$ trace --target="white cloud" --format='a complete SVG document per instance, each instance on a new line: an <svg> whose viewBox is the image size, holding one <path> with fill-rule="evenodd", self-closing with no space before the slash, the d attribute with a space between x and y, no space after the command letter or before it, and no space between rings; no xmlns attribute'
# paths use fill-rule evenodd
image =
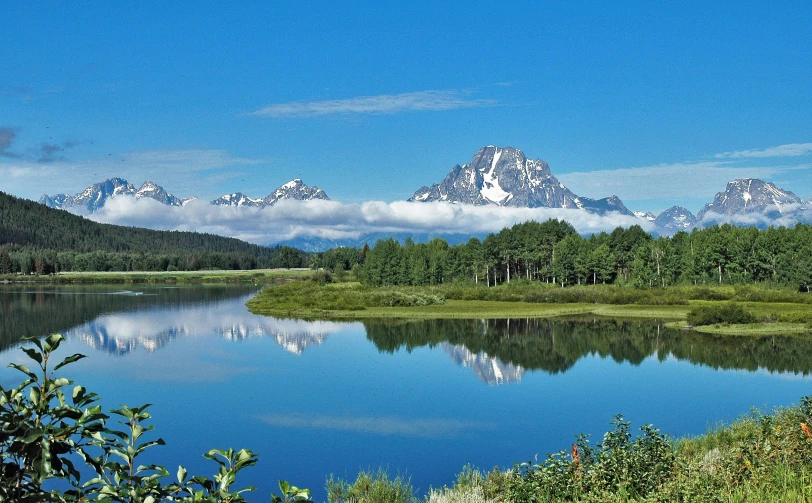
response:
<svg viewBox="0 0 812 503"><path fill-rule="evenodd" d="M718 224L728 223L739 226L752 226L763 228L770 226L779 227L791 227L799 223L812 223L812 209L806 204L787 204L780 207L776 206L770 206L761 211L751 212L740 214L729 215L712 212L709 212L704 215L700 225L707 226Z"/></svg>
<svg viewBox="0 0 812 503"><path fill-rule="evenodd" d="M615 194L625 201L660 199L711 198L718 192L723 190L729 181L740 178L768 178L792 169L787 167L735 167L721 161L708 161L706 162L690 162L611 170L599 170L588 172L574 172L557 175L557 178L576 194L597 198Z"/></svg>
<svg viewBox="0 0 812 503"><path fill-rule="evenodd" d="M293 118L329 115L366 114L394 114L412 111L437 111L489 106L496 104L495 100L467 98L464 92L457 90L428 90L416 92L388 95L364 96L346 99L326 100L320 101L279 103L266 106L250 114L256 116Z"/></svg>
<svg viewBox="0 0 812 503"><path fill-rule="evenodd" d="M755 149L727 152L716 154L715 158L735 159L746 158L761 158L784 157L794 157L807 155L812 153L812 143L795 143L771 147L764 149Z"/></svg>
<svg viewBox="0 0 812 503"><path fill-rule="evenodd" d="M394 435L425 438L445 438L473 430L492 429L496 427L492 424L469 421L461 421L453 419L436 419L402 418L394 416L341 416L294 413L292 414L270 414L258 416L259 420L269 425L280 427L323 429L346 431L384 435Z"/></svg>
<svg viewBox="0 0 812 503"><path fill-rule="evenodd" d="M389 203L375 201L358 204L345 204L334 201L307 201L285 200L264 209L255 208L215 206L203 201L194 201L183 207L168 207L152 199L138 199L128 196L119 196L109 200L103 208L88 217L101 222L158 229L205 232L232 237L259 244L267 244L303 236L335 239L354 238L366 233L389 232L469 234L495 232L514 224L530 220L545 221L551 218L567 220L581 233L610 231L619 226L643 225L645 229L651 224L636 218L615 214L602 216L575 209L527 208L510 208L494 206L479 206L443 203L411 203L402 201Z"/></svg>

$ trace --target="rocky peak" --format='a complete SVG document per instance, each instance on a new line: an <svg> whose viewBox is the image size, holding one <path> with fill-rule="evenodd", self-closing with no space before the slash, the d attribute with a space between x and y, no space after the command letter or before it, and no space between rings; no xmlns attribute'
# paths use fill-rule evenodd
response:
<svg viewBox="0 0 812 503"><path fill-rule="evenodd" d="M263 206L270 206L283 199L308 200L318 199L329 200L329 198L324 191L315 186L309 187L303 183L301 179L296 178L282 185L264 199Z"/></svg>
<svg viewBox="0 0 812 503"><path fill-rule="evenodd" d="M302 179L296 178L280 186L273 192L264 198L253 198L240 192L226 194L211 202L211 204L223 206L248 206L263 207L272 205L283 199L308 200L318 199L329 200L327 194L316 186L310 187L303 183Z"/></svg>
<svg viewBox="0 0 812 503"><path fill-rule="evenodd" d="M644 212L640 211L634 211L633 213L636 217L652 222L656 219L655 215L649 211Z"/></svg>
<svg viewBox="0 0 812 503"><path fill-rule="evenodd" d="M697 215L697 220L702 220L707 213L714 213L724 215L729 215L769 210L773 210L783 214L783 209L786 205L795 204L802 204L804 201L793 193L776 187L773 183L757 179L745 178L732 181L728 183L725 191L717 193L713 202L706 204Z"/></svg>
<svg viewBox="0 0 812 503"><path fill-rule="evenodd" d="M226 194L215 200L211 201L211 204L222 206L262 206L263 198L252 198L240 192L234 192L236 193Z"/></svg>
<svg viewBox="0 0 812 503"><path fill-rule="evenodd" d="M658 215L654 222L657 229L664 234L673 234L679 231L691 229L697 223L697 218L687 209L681 206L673 206Z"/></svg>
<svg viewBox="0 0 812 503"><path fill-rule="evenodd" d="M495 204L501 206L526 207L577 207L574 201L577 197L553 176L547 163L539 159L534 161L527 158L522 151L511 147L486 146L480 149L474 156L470 164L456 165L442 181L429 187L422 187L408 200L415 202L443 201L481 205L486 204Z"/></svg>
<svg viewBox="0 0 812 503"><path fill-rule="evenodd" d="M605 215L609 213L614 212L629 216L634 216L635 214L628 209L620 199L618 196L614 195L610 197L597 200L585 197L578 197L574 200L577 207L599 215Z"/></svg>
<svg viewBox="0 0 812 503"><path fill-rule="evenodd" d="M145 197L151 198L168 205L175 206L182 206L182 200L169 193L162 187L151 181L145 181L141 187L135 192L135 197L139 199Z"/></svg>

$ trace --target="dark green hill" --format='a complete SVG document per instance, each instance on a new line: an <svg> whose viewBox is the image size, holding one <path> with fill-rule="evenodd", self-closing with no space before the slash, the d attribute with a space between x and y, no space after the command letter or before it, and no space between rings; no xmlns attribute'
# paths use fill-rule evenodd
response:
<svg viewBox="0 0 812 503"><path fill-rule="evenodd" d="M148 270L222 268L227 269L248 269L281 266L300 266L304 253L285 247L271 248L248 243L237 239L195 232L160 231L98 223L62 210L53 209L32 201L18 198L0 191L0 253L12 255L14 272L28 272L25 262L30 262L31 270L36 269L34 262L39 258L54 270ZM0 273L8 273L3 270L3 257L0 255Z"/></svg>

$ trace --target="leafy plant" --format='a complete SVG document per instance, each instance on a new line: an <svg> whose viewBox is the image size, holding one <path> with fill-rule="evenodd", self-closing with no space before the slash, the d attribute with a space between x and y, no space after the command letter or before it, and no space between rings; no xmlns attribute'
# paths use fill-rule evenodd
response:
<svg viewBox="0 0 812 503"><path fill-rule="evenodd" d="M354 482L350 484L341 479L334 479L332 474L327 481L328 502L333 503L355 502L372 503L414 503L416 498L409 478L399 474L392 480L387 470L380 468L375 473L370 470L360 472Z"/></svg>
<svg viewBox="0 0 812 503"><path fill-rule="evenodd" d="M0 501L27 503L93 501L131 503L153 503L164 502L237 503L245 501L242 494L255 488L232 489L240 471L257 463L257 455L246 449L211 450L203 456L220 466L212 477L198 476L189 477L185 468L179 466L175 482L165 482L170 472L161 465L141 465L139 460L147 449L166 444L162 439L145 439L154 427L146 424L151 418L146 405L111 410L110 414L119 418L120 429L107 427L107 421L111 416L102 413L97 396L81 386L74 386L66 399L66 392L74 382L53 374L58 370L85 357L79 354L68 356L51 367L53 354L65 338L59 334L54 334L42 340L28 339L35 347L21 349L38 366L38 372L31 371L27 365L9 364L27 377L14 389L0 389ZM273 503L309 502L310 492L280 480L282 496L272 495ZM82 481L82 468L95 474L90 480Z"/></svg>
<svg viewBox="0 0 812 503"><path fill-rule="evenodd" d="M67 390L73 383L67 379L54 376L54 372L85 356L76 354L67 357L52 366L52 354L64 339L60 334L54 334L42 341L35 339L29 340L36 348L23 348L23 352L38 365L37 372L31 371L28 366L14 363L8 365L26 375L26 379L16 388L7 390L0 386L0 500L25 502L49 499L61 501L62 497L43 488L50 480L61 480L72 488L63 497L82 497L78 464L83 460L89 460L86 450L104 431L106 415L102 414L96 395L79 385Z"/></svg>

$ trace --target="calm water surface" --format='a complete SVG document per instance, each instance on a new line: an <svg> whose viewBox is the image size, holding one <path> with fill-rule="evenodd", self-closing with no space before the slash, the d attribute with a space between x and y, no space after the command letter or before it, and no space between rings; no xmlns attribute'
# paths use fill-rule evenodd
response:
<svg viewBox="0 0 812 503"><path fill-rule="evenodd" d="M157 461L171 468L183 463L191 473L213 473L215 466L201 457L209 448L246 447L258 453L261 463L243 473L241 484L258 486L250 501L265 501L280 477L313 490L317 501L325 501L324 480L331 473L353 479L359 469L383 467L409 474L420 491L450 483L466 462L489 469L568 448L575 435L586 431L597 442L615 414L622 413L637 427L648 422L675 436L699 434L721 421L730 421L757 407L766 408L792 404L811 392L812 342L783 337L741 338L704 337L666 329L656 322L591 320L501 320L338 323L275 319L248 314L244 304L257 290L252 287L133 288L131 293L115 288L0 288L0 364L26 360L16 347L21 336L61 332L69 336L62 353L82 352L90 357L66 368L65 375L102 396L104 408L151 403L156 429L169 445L156 448ZM0 370L0 385L8 387L21 381L13 370Z"/></svg>

